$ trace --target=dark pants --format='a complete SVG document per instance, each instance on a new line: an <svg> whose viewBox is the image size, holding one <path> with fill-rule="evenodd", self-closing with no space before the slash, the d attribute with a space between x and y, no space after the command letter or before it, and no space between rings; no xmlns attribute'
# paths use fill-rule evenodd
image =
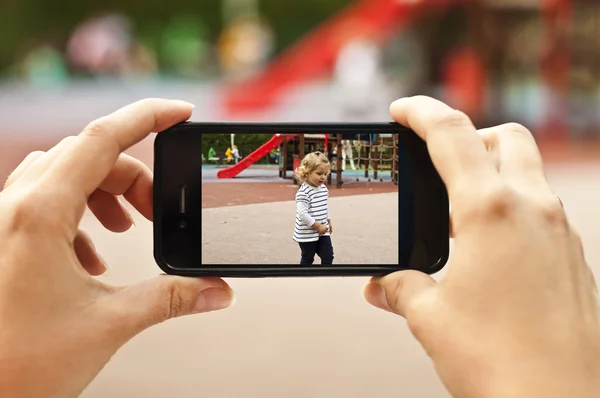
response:
<svg viewBox="0 0 600 398"><path fill-rule="evenodd" d="M312 265L314 261L315 253L321 258L321 264L332 264L334 256L333 249L330 236L320 236L318 241L311 242L307 242L299 243L301 250L301 258L300 265Z"/></svg>

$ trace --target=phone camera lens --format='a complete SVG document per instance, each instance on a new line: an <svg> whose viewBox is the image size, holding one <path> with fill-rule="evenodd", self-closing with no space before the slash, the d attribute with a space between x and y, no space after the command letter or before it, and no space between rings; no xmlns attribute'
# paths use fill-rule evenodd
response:
<svg viewBox="0 0 600 398"><path fill-rule="evenodd" d="M184 220L178 222L178 226L182 229L186 228L187 224L186 221L182 221Z"/></svg>

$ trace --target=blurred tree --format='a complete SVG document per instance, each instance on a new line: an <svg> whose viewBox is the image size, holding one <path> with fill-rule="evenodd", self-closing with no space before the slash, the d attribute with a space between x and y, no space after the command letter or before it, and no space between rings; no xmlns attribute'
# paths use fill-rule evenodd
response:
<svg viewBox="0 0 600 398"><path fill-rule="evenodd" d="M205 72L208 65L207 59L210 49L209 36L207 27L203 19L184 15L176 15L169 23L163 31L162 41L159 53L161 56L161 62L166 66L167 71L185 77L196 77L201 75Z"/></svg>
<svg viewBox="0 0 600 398"><path fill-rule="evenodd" d="M274 135L272 134L235 134L235 145L237 146L241 156L245 157L265 143ZM231 147L231 138L230 134L202 134L202 152L207 154L210 147L214 148L216 152L226 152L227 149ZM269 163L266 156L257 163Z"/></svg>
<svg viewBox="0 0 600 398"><path fill-rule="evenodd" d="M62 83L67 79L67 73L65 64L61 54L56 49L51 46L45 45L41 45L29 53L24 59L22 67L22 72L26 80L31 84L41 88L53 88Z"/></svg>
<svg viewBox="0 0 600 398"><path fill-rule="evenodd" d="M204 21L208 39L214 43L223 25L222 4L221 0L132 0L125 2L118 0L92 1L84 2L77 0L2 0L2 12L0 12L0 74L24 56L23 42L44 37L52 31L64 45L76 25L93 14L108 11L122 13L131 19L137 32L144 44L154 51L160 51L164 30L174 15L185 15L190 19L200 19ZM276 52L286 48L328 17L334 14L352 0L287 0L284 8L281 0L258 0L259 10L272 24L276 38Z"/></svg>
<svg viewBox="0 0 600 398"><path fill-rule="evenodd" d="M292 44L297 40L306 34L312 29L343 8L354 1L350 0L285 0L285 6L282 6L282 0L260 0L260 9L263 15L268 19L272 29L275 31L276 41L275 53L279 52Z"/></svg>
<svg viewBox="0 0 600 398"><path fill-rule="evenodd" d="M220 0L175 0L167 2L160 0L133 0L126 2L115 0L106 0L102 2L84 2L73 0L55 0L51 2L42 0L2 0L2 11L0 15L0 72L16 62L22 56L22 44L28 40L46 36L48 31L54 32L65 44L75 26L90 16L109 11L121 13L131 19L137 33L142 36L143 42L154 50L160 48L163 32L173 15L185 15L190 18L201 19L206 23L206 30L211 33L211 40L215 37L220 28Z"/></svg>

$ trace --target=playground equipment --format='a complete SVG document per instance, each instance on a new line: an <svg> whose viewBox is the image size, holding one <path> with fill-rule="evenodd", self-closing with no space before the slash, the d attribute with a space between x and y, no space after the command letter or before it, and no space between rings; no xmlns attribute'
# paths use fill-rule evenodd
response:
<svg viewBox="0 0 600 398"><path fill-rule="evenodd" d="M418 1L378 0L357 0L325 22L274 59L263 72L246 80L234 83L226 88L222 100L226 118L263 111L276 104L279 99L296 86L324 75L332 70L339 51L344 43L340 39L349 26L359 29L376 30L383 39L389 38L406 27L420 15L431 12L439 12L452 6L474 3L483 4L477 0L440 0ZM573 0L506 1L513 5L526 3L534 10L539 7L544 23L544 34L549 55L544 57L540 61L542 80L557 91L561 112L549 115L549 119L541 124L543 135L552 134L565 138L568 133L564 126L569 117L567 103L569 89L570 53L566 38L569 27L572 23ZM494 1L499 8L503 1Z"/></svg>
<svg viewBox="0 0 600 398"><path fill-rule="evenodd" d="M299 167L301 161L307 153L318 151L325 153L331 161L331 157L333 146L329 143L329 138L327 134L299 134L298 136L292 137L288 136L284 137L280 149L281 154L279 172L279 176L286 179L288 171L292 173L292 179L296 182L293 176L294 170ZM327 184L331 184L331 175L327 179Z"/></svg>
<svg viewBox="0 0 600 398"><path fill-rule="evenodd" d="M317 77L333 68L337 54L343 42L339 39L350 26L354 28L375 29L385 36L389 36L402 25L408 23L414 13L427 2L388 0L359 0L345 9L299 41L277 58L258 76L231 86L225 91L224 104L227 113L243 112L260 110L273 104L277 98L297 85ZM434 0L435 3L449 4L452 0Z"/></svg>
<svg viewBox="0 0 600 398"><path fill-rule="evenodd" d="M217 177L221 179L234 177L264 157L269 155L274 149L279 148L281 154L280 158L279 177L287 179L287 172L291 172L292 179L297 183L293 176L295 171L306 154L315 151L321 151L325 153L333 164L332 170L336 175L336 185L339 189L343 183L342 179L343 173L341 165L341 158L342 138L349 138L358 143L358 156L354 159L359 167L364 164L364 175L370 183L369 167L373 173L373 178L377 180L379 171L389 171L392 182L397 185L398 167L398 134L330 134L337 138L331 141L328 134L275 134L271 139L236 164L217 172ZM332 173L328 177L327 184L331 184ZM383 178L379 178L382 183Z"/></svg>
<svg viewBox="0 0 600 398"><path fill-rule="evenodd" d="M233 178L247 168L265 156L267 156L270 152L281 144L284 136L294 136L297 134L275 134L272 138L253 152L234 165L225 169L220 170L217 174L217 177L222 179L227 178Z"/></svg>
<svg viewBox="0 0 600 398"><path fill-rule="evenodd" d="M399 139L398 134L357 134L355 139L349 140L354 144L353 148L356 149L357 156L352 158L359 171L364 164L364 177L370 183L369 168L373 173L373 179L383 182L384 178L378 173L383 172L390 172L391 181L396 185L398 184L398 151ZM342 169L342 158L341 153L343 145L342 144L342 134L338 134L338 147L335 171L337 174L337 186L339 187L344 183L342 177L346 171ZM356 181L359 182L358 171L356 177ZM352 154L356 153L353 149Z"/></svg>
<svg viewBox="0 0 600 398"><path fill-rule="evenodd" d="M362 164L364 164L364 176L370 183L369 168L373 171L373 178L377 181L379 172L389 171L393 182L397 184L398 165L397 167L398 157L397 148L399 139L397 134L373 134L371 135L363 134L368 137L365 139L351 140L354 144L352 153L356 153L357 157L352 157L353 162L357 165L359 170ZM339 164L336 168L340 168ZM342 169L342 173L346 172ZM383 181L382 177L379 181Z"/></svg>
<svg viewBox="0 0 600 398"><path fill-rule="evenodd" d="M326 154L332 164L332 174L328 175L327 184L331 185L332 175L336 173L336 187L340 188L343 184L342 155L342 139L350 139L357 144L358 156L353 158L359 168L364 165L364 178L371 182L369 171L372 171L374 180L385 181L378 173L390 171L391 181L396 185L398 181L398 134L356 134L302 134L295 137L283 137L281 148L281 160L279 172L279 176L285 179L287 178L287 172L291 172L295 184L296 182L292 174L306 154L318 150ZM329 140L329 136L333 136L336 140ZM358 176L355 181L359 181Z"/></svg>

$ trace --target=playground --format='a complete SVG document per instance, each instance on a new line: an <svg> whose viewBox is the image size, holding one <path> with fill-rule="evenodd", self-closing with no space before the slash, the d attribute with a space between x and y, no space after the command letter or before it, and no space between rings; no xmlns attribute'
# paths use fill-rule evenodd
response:
<svg viewBox="0 0 600 398"><path fill-rule="evenodd" d="M292 240L296 210L295 195L299 186L292 173L305 154L317 150L330 154L332 172L327 182L329 189L329 209L333 228L334 264L395 264L398 260L398 187L393 177L397 175L397 154L393 149L397 139L395 135L376 134L369 137L354 136L355 140L343 140L342 134L328 135L296 135L293 137L275 134L272 139L235 163L212 156L207 156L208 163L202 166L202 263L209 264L298 264L300 252L297 243ZM278 164L255 164L260 160L272 153L279 153ZM344 156L337 156L343 150Z"/></svg>

